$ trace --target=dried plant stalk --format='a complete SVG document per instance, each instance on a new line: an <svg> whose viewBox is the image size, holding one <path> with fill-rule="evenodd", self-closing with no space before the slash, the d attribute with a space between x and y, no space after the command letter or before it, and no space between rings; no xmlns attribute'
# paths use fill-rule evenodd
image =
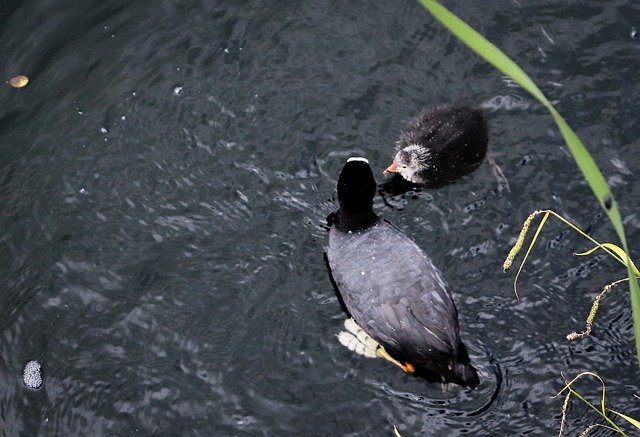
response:
<svg viewBox="0 0 640 437"><path fill-rule="evenodd" d="M511 266L515 258L521 249L532 221L534 217L542 212L541 210L536 210L530 214L524 222L516 242L509 252L508 255L503 264L503 271L506 272Z"/></svg>
<svg viewBox="0 0 640 437"><path fill-rule="evenodd" d="M574 331L567 335L566 339L570 341L587 336L591 333L593 321L598 311L600 302L603 296L612 288L618 284L622 282L628 281L628 278L624 278L613 282L606 285L602 291L597 295L594 301L588 316L586 320L585 329L583 332L579 333Z"/></svg>

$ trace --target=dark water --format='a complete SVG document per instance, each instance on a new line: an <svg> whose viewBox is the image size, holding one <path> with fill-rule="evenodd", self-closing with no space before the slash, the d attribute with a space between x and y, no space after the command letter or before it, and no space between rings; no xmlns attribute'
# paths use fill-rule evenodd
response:
<svg viewBox="0 0 640 437"><path fill-rule="evenodd" d="M596 370L607 382L610 407L638 416L640 381L633 345L629 295L624 285L605 298L592 337L569 344L563 336L582 327L592 298L607 283L626 275L621 267L603 256L576 258L570 254L590 246L552 220L522 276L519 302L512 291L513 274L503 275L500 266L524 218L534 209L550 207L577 222L603 242L616 237L581 178L548 114L527 95L457 42L413 2L90 1L6 0L0 3L0 69L3 81L15 74L27 74L32 82L21 91L0 85L0 426L5 435L117 435L130 433L176 435L392 435L394 424L405 435L550 435L557 431L562 400L549 398L561 388L563 379L585 370ZM336 342L343 317L323 264L324 218L338 206L333 198L337 176L346 156L365 154L379 177L391 160L393 144L407 119L426 105L448 102L482 104L491 124L491 148L510 182L511 192L500 192L487 164L455 186L427 192L376 201L377 211L409 233L442 269L457 302L463 338L483 379L478 390L447 389L406 376L386 363L355 356ZM521 63L586 142L617 195L634 255L640 253L638 203L640 68L640 5L628 1L588 2L478 2L467 0L447 4ZM37 391L22 383L22 367L32 358L42 362L44 385ZM596 420L594 414L574 402L568 427L574 433ZM583 383L580 391L596 400L596 384Z"/></svg>

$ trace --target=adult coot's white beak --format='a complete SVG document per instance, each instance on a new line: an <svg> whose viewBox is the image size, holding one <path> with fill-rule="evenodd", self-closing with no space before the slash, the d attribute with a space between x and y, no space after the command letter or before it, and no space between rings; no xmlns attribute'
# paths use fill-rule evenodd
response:
<svg viewBox="0 0 640 437"><path fill-rule="evenodd" d="M383 175L387 175L389 173L397 172L398 166L395 160L394 160L390 166L386 169L384 170Z"/></svg>

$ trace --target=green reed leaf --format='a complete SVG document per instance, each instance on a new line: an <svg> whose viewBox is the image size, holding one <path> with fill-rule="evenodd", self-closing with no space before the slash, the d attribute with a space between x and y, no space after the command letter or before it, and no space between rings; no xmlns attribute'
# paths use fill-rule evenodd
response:
<svg viewBox="0 0 640 437"><path fill-rule="evenodd" d="M557 125L572 155L589 186L610 220L621 242L623 250L629 254L625 233L617 203L597 165L577 135L558 112L526 73L504 53L475 30L435 0L419 0L425 9L461 41L483 58L512 79L548 109ZM632 264L627 261L627 269L629 278L636 349L637 356L640 364L640 288L633 271ZM629 255L626 260L631 261Z"/></svg>

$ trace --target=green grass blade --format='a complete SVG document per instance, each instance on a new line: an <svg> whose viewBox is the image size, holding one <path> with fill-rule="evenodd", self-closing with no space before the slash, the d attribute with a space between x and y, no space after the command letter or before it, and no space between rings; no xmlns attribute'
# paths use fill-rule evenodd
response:
<svg viewBox="0 0 640 437"><path fill-rule="evenodd" d="M599 249L608 249L608 251L614 255L613 257L623 264L626 265L628 262L631 266L633 273L636 277L640 277L640 271L630 258L628 258L627 253L623 249L616 245L611 243L602 243L597 245L593 248L585 252L579 253L574 254L580 256L588 255L594 252Z"/></svg>
<svg viewBox="0 0 640 437"><path fill-rule="evenodd" d="M451 32L465 44L503 73L509 76L524 89L531 94L550 111L572 155L593 193L607 214L621 242L624 252L629 253L620 213L616 202L603 176L595 162L579 138L531 79L523 70L497 47L435 0L418 0L426 9ZM636 352L640 362L640 288L629 263L627 263L633 315Z"/></svg>
<svg viewBox="0 0 640 437"><path fill-rule="evenodd" d="M619 412L610 409L610 411L620 416L626 420L638 429L640 430L640 421L637 420Z"/></svg>
<svg viewBox="0 0 640 437"><path fill-rule="evenodd" d="M626 436L626 433L621 429L608 417L607 417L605 413L601 411L587 400L579 393L573 389L574 388L569 387L570 392L588 406L592 409L601 417L605 420L621 435Z"/></svg>

